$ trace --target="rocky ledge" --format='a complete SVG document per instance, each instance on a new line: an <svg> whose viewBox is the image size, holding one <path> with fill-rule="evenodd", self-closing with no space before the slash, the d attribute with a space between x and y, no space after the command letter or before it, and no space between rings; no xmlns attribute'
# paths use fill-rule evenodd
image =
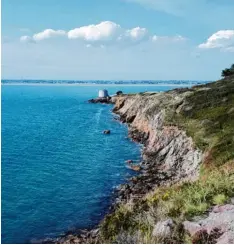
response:
<svg viewBox="0 0 234 245"><path fill-rule="evenodd" d="M113 103L111 97L105 97L103 98L97 98L88 100L89 103L97 103L108 104L112 104Z"/></svg>

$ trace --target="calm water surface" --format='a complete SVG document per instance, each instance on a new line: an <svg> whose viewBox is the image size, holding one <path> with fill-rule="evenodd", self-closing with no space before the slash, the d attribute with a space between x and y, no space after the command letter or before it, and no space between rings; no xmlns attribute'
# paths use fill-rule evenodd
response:
<svg viewBox="0 0 234 245"><path fill-rule="evenodd" d="M35 239L57 236L63 232L75 228L88 228L98 223L108 209L113 189L133 174L125 165L125 160L130 159L140 160L140 146L131 142L126 138L127 134L126 126L114 120L111 111L112 105L90 104L86 102L89 98L95 97L102 86L13 86L2 86L2 243L27 243ZM121 87L104 85L111 95L120 89L126 92L155 91L167 90L174 87L162 86L137 87L131 86ZM111 135L105 135L101 133L106 129L111 129Z"/></svg>

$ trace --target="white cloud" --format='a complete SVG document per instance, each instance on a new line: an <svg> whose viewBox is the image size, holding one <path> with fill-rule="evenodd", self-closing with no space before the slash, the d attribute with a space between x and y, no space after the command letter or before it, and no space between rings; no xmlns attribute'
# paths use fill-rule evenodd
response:
<svg viewBox="0 0 234 245"><path fill-rule="evenodd" d="M105 21L95 25L91 25L79 27L69 31L68 34L68 38L71 39L79 39L87 41L109 41L115 39L121 31L121 29L120 25L110 21Z"/></svg>
<svg viewBox="0 0 234 245"><path fill-rule="evenodd" d="M153 35L151 39L152 39L152 42L164 41L165 42L176 42L185 41L188 39L180 35L172 36L161 36Z"/></svg>
<svg viewBox="0 0 234 245"><path fill-rule="evenodd" d="M20 37L20 41L22 42L26 42L28 43L32 42L36 42L51 38L53 37L66 36L66 32L63 30L59 30L47 29L43 31L35 34L31 37L32 36L25 35Z"/></svg>
<svg viewBox="0 0 234 245"><path fill-rule="evenodd" d="M125 45L138 44L144 41L151 40L155 42L159 40L174 42L181 41L185 40L185 38L179 35L170 37L171 36L159 36L155 35L150 37L149 31L145 28L137 26L131 29L126 29L122 27L118 24L111 21L103 21L98 24L94 24L80 27L70 30L67 32L63 30L59 30L47 29L41 32L37 33L32 36L23 36L19 39L23 42L37 42L54 37L58 37L63 36L69 39L79 40L83 41L87 48L92 47L103 47L102 44L107 46L112 45Z"/></svg>
<svg viewBox="0 0 234 245"><path fill-rule="evenodd" d="M36 41L40 41L46 39L53 38L51 37L65 36L66 34L67 33L63 30L59 30L47 29L39 33L37 33L33 35L33 39Z"/></svg>
<svg viewBox="0 0 234 245"><path fill-rule="evenodd" d="M34 34L32 37L28 36L24 36L20 38L24 41L29 41L33 40L37 42L42 40L47 39L58 36L67 36L68 39L74 39L81 40L87 42L88 46L92 43L92 44L97 43L100 48L100 43L105 43L109 42L116 43L129 41L133 41L138 42L142 40L147 36L148 32L146 28L137 27L127 30L123 28L118 24L111 21L103 21L98 24L94 24L80 27L70 30L67 32L63 30L59 30L47 29L39 33Z"/></svg>
<svg viewBox="0 0 234 245"><path fill-rule="evenodd" d="M146 28L136 27L135 28L129 29L128 30L122 29L122 33L117 37L118 44L124 44L129 43L129 44L142 42L143 41L147 40L147 37L149 40L149 36L148 31Z"/></svg>
<svg viewBox="0 0 234 245"><path fill-rule="evenodd" d="M199 45L198 47L202 49L209 49L218 48L227 50L232 50L234 46L234 30L220 30L209 37L206 42Z"/></svg>
<svg viewBox="0 0 234 245"><path fill-rule="evenodd" d="M146 28L134 27L136 28L130 29L132 30L127 30L125 33L126 36L131 38L132 40L137 41L141 40L145 38L147 36L148 32Z"/></svg>

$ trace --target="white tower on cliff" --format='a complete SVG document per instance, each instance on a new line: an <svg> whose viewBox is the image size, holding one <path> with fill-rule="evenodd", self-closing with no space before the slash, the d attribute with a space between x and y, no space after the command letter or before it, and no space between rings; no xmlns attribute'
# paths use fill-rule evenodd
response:
<svg viewBox="0 0 234 245"><path fill-rule="evenodd" d="M98 97L100 98L104 98L109 96L108 93L108 91L104 89L105 90L99 90Z"/></svg>

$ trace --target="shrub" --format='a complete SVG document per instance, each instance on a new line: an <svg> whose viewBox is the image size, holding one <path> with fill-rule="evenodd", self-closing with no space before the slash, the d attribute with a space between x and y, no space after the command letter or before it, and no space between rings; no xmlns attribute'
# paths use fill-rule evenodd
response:
<svg viewBox="0 0 234 245"><path fill-rule="evenodd" d="M217 195L213 197L213 203L217 205L221 205L225 203L228 199L226 195L224 194L217 194Z"/></svg>
<svg viewBox="0 0 234 245"><path fill-rule="evenodd" d="M231 64L233 65L229 68L224 69L222 72L222 77L227 77L233 75L234 75L234 64Z"/></svg>

